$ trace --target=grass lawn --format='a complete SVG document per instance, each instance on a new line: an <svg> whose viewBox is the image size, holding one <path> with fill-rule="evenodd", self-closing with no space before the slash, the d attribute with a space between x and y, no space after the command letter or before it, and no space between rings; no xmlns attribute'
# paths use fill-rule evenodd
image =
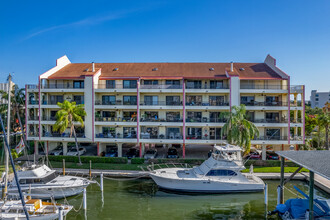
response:
<svg viewBox="0 0 330 220"><path fill-rule="evenodd" d="M253 169L255 173L280 173L281 171L281 167L261 167L255 166ZM291 173L295 172L298 168L299 167L285 167L284 170L285 173ZM299 171L302 172L308 172L308 170L304 168L303 168ZM241 172L248 173L249 171L249 169L246 169Z"/></svg>
<svg viewBox="0 0 330 220"><path fill-rule="evenodd" d="M141 171L140 167L138 167L142 165L140 164L120 164L100 163L92 163L92 169L114 170L136 170ZM261 167L255 166L254 168L254 172L257 173L280 173L280 167ZM68 162L66 164L66 168L87 169L89 169L89 163L85 163L84 162L82 166L77 165L76 163ZM285 173L292 173L299 167L285 167ZM51 162L51 166L55 168L62 168L62 162ZM308 172L308 170L304 168L299 172ZM248 173L249 169L246 169L241 172ZM144 167L147 165L143 165Z"/></svg>
<svg viewBox="0 0 330 220"><path fill-rule="evenodd" d="M92 169L114 170L134 170L143 171L138 167L142 165L140 164L120 164L102 163L92 163ZM68 168L85 169L89 169L89 163L83 163L83 165L81 166L77 165L77 163L70 162L66 162L65 167ZM52 162L50 163L53 168L62 168L62 162Z"/></svg>

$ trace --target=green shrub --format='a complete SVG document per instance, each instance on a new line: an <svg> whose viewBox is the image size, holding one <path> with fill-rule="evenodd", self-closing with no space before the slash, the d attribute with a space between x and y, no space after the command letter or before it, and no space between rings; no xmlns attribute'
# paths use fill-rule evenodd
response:
<svg viewBox="0 0 330 220"><path fill-rule="evenodd" d="M131 160L131 164L144 164L145 160L144 158L132 158Z"/></svg>
<svg viewBox="0 0 330 220"><path fill-rule="evenodd" d="M280 167L281 165L281 164L280 160L265 160L267 161L259 160L250 160L245 163L245 167L249 167L252 163L254 166L269 167ZM298 165L290 161L286 161L285 163L285 167L297 167Z"/></svg>
<svg viewBox="0 0 330 220"><path fill-rule="evenodd" d="M122 164L126 164L128 160L126 159L128 158L120 157L111 157L113 158L107 157L88 156L80 156L82 163L89 163L90 160L93 163L107 163ZM58 156L48 155L49 161L55 161L59 162L63 161L64 158L66 162L73 162L78 163L79 161L77 156Z"/></svg>
<svg viewBox="0 0 330 220"><path fill-rule="evenodd" d="M161 159L151 159L148 161L151 165L151 163L157 164L172 163L184 163L182 164L186 163L192 165L199 165L205 161L204 159L185 159L181 158L177 159L163 158Z"/></svg>

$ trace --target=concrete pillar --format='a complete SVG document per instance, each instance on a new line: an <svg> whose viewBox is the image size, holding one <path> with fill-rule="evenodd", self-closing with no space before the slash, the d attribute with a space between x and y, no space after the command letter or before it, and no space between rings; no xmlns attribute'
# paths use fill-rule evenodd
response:
<svg viewBox="0 0 330 220"><path fill-rule="evenodd" d="M240 81L239 77L231 77L230 82L230 102L231 106L239 106L240 104Z"/></svg>
<svg viewBox="0 0 330 220"><path fill-rule="evenodd" d="M68 142L63 142L63 155L66 155L67 153L67 146Z"/></svg>
<svg viewBox="0 0 330 220"><path fill-rule="evenodd" d="M294 113L294 122L297 122L298 116L298 110L295 110Z"/></svg>
<svg viewBox="0 0 330 220"><path fill-rule="evenodd" d="M35 155L38 155L39 154L38 149L38 141L34 141L34 151Z"/></svg>
<svg viewBox="0 0 330 220"><path fill-rule="evenodd" d="M118 157L122 157L122 143L117 143L118 151Z"/></svg>
<svg viewBox="0 0 330 220"><path fill-rule="evenodd" d="M94 138L93 136L94 130L94 92L91 92L91 88L93 88L93 77L85 77L84 84L84 96L85 110L87 115L85 117L85 125L89 125L84 127L86 139L87 138L91 140L95 139Z"/></svg>
<svg viewBox="0 0 330 220"><path fill-rule="evenodd" d="M266 145L262 145L262 160L266 160Z"/></svg>
<svg viewBox="0 0 330 220"><path fill-rule="evenodd" d="M297 103L297 94L294 94L294 105L298 104Z"/></svg>

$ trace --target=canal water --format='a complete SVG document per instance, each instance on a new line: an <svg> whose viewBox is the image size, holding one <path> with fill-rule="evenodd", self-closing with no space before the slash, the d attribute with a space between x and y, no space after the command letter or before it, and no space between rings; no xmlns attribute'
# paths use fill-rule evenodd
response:
<svg viewBox="0 0 330 220"><path fill-rule="evenodd" d="M108 180L104 179L104 195L102 201L102 194L98 185L94 184L88 187L87 192L87 210L86 215L82 208L77 212L72 210L67 217L68 220L79 219L102 220L109 219L118 220L116 219L130 220L155 219L160 220L164 219L168 220L175 219L265 219L265 213L264 196L263 192L257 193L219 194L211 195L187 195L170 193L159 190L152 180L134 180L130 181ZM296 191L293 188L294 184L308 194L308 186L306 182L298 181L291 181L285 186L293 192L285 189L285 199L297 197ZM276 205L276 191L279 181L266 181L269 188L269 199L268 210L273 210ZM72 198L68 198L68 202L78 210L82 202L82 195ZM320 191L316 190L316 195L325 198L330 198L330 196ZM277 219L275 216L268 219Z"/></svg>

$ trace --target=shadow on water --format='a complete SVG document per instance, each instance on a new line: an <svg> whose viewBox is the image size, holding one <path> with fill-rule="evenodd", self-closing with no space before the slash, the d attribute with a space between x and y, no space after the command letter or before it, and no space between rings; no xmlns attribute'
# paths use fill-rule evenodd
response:
<svg viewBox="0 0 330 220"><path fill-rule="evenodd" d="M87 217L85 218L83 209L78 212L72 211L66 219L132 219L136 220L143 219L241 219L265 219L264 193L256 193L217 194L209 194L205 195L197 194L188 194L176 193L160 190L152 180L138 180L126 181L104 180L104 206L102 202L102 195L97 185L91 185L87 191ZM276 188L279 182L277 181L267 181L269 188L269 201L268 210L272 210L276 204ZM296 185L306 192L308 191L307 183L296 181L289 182L287 187L293 190L293 185ZM82 200L82 195L72 198L67 200L78 209ZM285 191L285 199L297 197L297 196ZM327 197L318 190L316 195ZM275 216L271 219L277 219Z"/></svg>

